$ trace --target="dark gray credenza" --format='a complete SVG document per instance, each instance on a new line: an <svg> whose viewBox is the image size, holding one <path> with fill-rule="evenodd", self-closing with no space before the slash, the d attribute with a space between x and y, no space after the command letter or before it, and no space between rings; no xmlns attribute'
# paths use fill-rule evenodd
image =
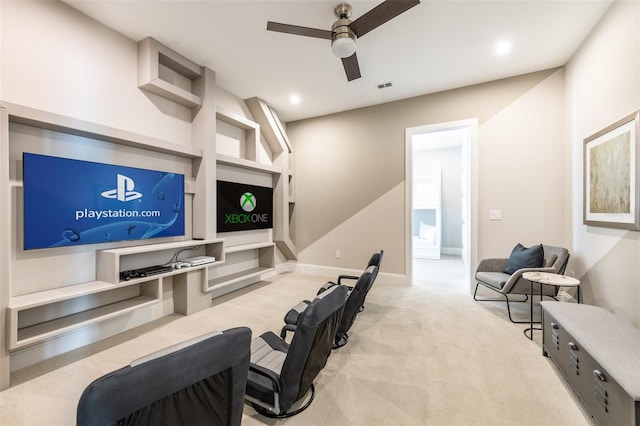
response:
<svg viewBox="0 0 640 426"><path fill-rule="evenodd" d="M604 426L640 426L640 329L610 312L599 307L589 305L551 301L543 301L542 305L543 315L543 354L551 358L566 378L597 422Z"/></svg>

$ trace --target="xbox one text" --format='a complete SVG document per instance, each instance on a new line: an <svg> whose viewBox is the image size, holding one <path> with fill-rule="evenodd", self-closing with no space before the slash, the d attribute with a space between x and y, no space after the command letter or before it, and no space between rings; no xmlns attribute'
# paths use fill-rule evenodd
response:
<svg viewBox="0 0 640 426"><path fill-rule="evenodd" d="M232 224L255 223L269 223L269 214L233 214L225 214L225 224Z"/></svg>

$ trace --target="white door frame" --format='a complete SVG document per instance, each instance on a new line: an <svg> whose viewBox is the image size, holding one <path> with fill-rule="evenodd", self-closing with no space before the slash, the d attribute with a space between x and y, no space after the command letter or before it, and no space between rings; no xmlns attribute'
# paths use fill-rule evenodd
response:
<svg viewBox="0 0 640 426"><path fill-rule="evenodd" d="M478 198L477 194L478 184L478 118L460 120L407 128L405 130L405 275L409 284L413 284L412 257L413 250L412 231L412 200L413 188L412 179L413 175L412 152L412 139L414 135L468 127L470 131L470 137L462 151L467 153L466 159L464 159L468 180L465 190L467 195L467 206L469 222L467 225L470 230L463 236L467 241L462 242L467 251L466 257L469 261L465 264L470 294L473 286L472 271L477 263L478 227Z"/></svg>

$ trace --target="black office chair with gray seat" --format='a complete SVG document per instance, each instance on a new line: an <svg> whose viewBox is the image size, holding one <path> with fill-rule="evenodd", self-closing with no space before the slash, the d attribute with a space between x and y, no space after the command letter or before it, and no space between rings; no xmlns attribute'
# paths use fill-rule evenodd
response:
<svg viewBox="0 0 640 426"><path fill-rule="evenodd" d="M334 348L343 346L347 343L348 337L346 333L354 322L356 314L364 310L364 303L367 295L377 277L384 252L382 249L373 254L369 260L364 272L370 271L371 275L369 281L364 279L360 280L362 276L348 275L344 274L338 276L337 282L330 281L324 284L317 292L318 295L330 288L336 285L344 285L343 280L356 280L354 286L347 286L350 292L348 300L345 306L345 312L339 332L340 336L336 341ZM307 300L303 300L286 314L284 318L285 325L282 329L280 337L285 338L288 331L295 331L295 326L302 311L311 303ZM351 298L351 293L355 286L358 286L358 290ZM360 303L356 311L352 311L353 305ZM370 268L375 266L375 269Z"/></svg>
<svg viewBox="0 0 640 426"><path fill-rule="evenodd" d="M371 285L375 282L375 280L380 269L384 251L382 249L372 255L369 260L367 265L366 269L371 266L376 266L375 274L373 275ZM353 280L355 281L360 277L356 275L341 274L338 277L336 282L328 282L322 286L318 292L318 294L333 285L346 285L342 280ZM364 305L361 305L360 311L364 310ZM353 288L352 286L349 286L349 290Z"/></svg>
<svg viewBox="0 0 640 426"><path fill-rule="evenodd" d="M372 284L376 278L381 266L382 259L383 257L384 251L382 249L372 255L368 262L366 269L371 266L376 266L377 268L375 274L372 278ZM338 278L335 284L341 285L346 284L341 281L346 280L357 280L360 276L343 274L338 276ZM330 282L324 285L323 288L330 285L335 283Z"/></svg>
<svg viewBox="0 0 640 426"><path fill-rule="evenodd" d="M341 319L348 289L344 286L335 286L314 299L301 315L297 328L290 344L272 332L268 332L253 340L251 346L251 363L248 377L245 397L259 413L268 417L283 418L295 415L307 408L312 402L315 392L313 381L324 367L331 352L332 342ZM303 405L299 408L291 409L296 403ZM304 398L310 390L310 395L305 402Z"/></svg>
<svg viewBox="0 0 640 426"><path fill-rule="evenodd" d="M368 267L357 280L355 285L349 291L341 321L336 331L333 347L335 349L343 346L348 343L348 332L354 323L358 313L362 311L361 308L377 274L378 267L373 265ZM287 332L297 332L297 327L301 316L308 306L309 301L303 301L290 310L284 317L285 324L282 329L280 337L285 338ZM337 284L329 282L319 290L318 295L321 295L338 285Z"/></svg>
<svg viewBox="0 0 640 426"><path fill-rule="evenodd" d="M250 359L251 330L245 326L221 332L214 332L167 348L135 361L129 365L98 378L85 389L78 402L76 422L78 426L127 425L240 425L244 406L244 395Z"/></svg>

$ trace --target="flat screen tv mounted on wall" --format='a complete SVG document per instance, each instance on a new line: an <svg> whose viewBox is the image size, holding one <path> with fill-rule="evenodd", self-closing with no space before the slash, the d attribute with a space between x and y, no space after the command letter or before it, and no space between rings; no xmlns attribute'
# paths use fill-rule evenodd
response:
<svg viewBox="0 0 640 426"><path fill-rule="evenodd" d="M173 173L27 153L23 153L24 203L24 250L34 249L179 236L185 235L184 196L184 175Z"/></svg>
<svg viewBox="0 0 640 426"><path fill-rule="evenodd" d="M273 228L273 188L217 180L217 232L226 232Z"/></svg>

